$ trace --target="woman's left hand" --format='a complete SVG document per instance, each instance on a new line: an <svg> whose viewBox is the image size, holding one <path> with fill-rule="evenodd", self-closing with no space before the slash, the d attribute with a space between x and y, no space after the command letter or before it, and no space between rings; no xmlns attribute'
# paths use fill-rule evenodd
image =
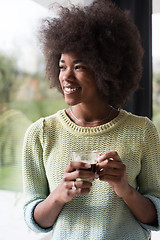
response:
<svg viewBox="0 0 160 240"><path fill-rule="evenodd" d="M122 162L117 152L113 151L100 156L99 159L98 163L97 172L99 176L99 179L103 181L107 181L109 184L113 189L118 196L122 198L126 196L130 191L130 186L128 183L126 173L126 167Z"/></svg>

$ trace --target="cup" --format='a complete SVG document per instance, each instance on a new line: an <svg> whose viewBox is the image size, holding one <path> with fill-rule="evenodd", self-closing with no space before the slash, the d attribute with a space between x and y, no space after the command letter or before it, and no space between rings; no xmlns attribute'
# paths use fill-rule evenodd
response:
<svg viewBox="0 0 160 240"><path fill-rule="evenodd" d="M84 170L96 172L97 160L98 156L98 152L96 151L75 151L73 152L72 153L72 160L75 161L79 161L83 162L88 163L92 166L91 167L87 169L82 169Z"/></svg>

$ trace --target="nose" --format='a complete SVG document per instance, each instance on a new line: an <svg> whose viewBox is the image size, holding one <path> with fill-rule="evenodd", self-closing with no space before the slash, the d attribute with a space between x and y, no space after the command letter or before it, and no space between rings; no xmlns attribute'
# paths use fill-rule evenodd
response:
<svg viewBox="0 0 160 240"><path fill-rule="evenodd" d="M73 73L72 69L67 69L67 70L63 72L62 80L67 81L71 81L75 79L74 73Z"/></svg>
<svg viewBox="0 0 160 240"><path fill-rule="evenodd" d="M66 81L67 80L67 76L65 75L63 75L62 79Z"/></svg>

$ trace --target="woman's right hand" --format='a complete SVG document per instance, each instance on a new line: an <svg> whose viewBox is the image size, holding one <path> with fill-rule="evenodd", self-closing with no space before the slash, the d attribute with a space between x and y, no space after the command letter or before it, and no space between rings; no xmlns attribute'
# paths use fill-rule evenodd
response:
<svg viewBox="0 0 160 240"><path fill-rule="evenodd" d="M66 203L72 200L76 195L87 194L90 192L92 184L91 181L98 178L97 174L90 171L86 171L90 166L85 163L81 162L70 162L65 171L63 178L57 188L52 192L49 195L45 200L36 205L36 206L34 210L34 218L37 223L43 228L47 228L53 225L62 209L65 203ZM88 179L88 181L82 180L76 180L77 178ZM74 182L76 189L76 190L72 189L73 185ZM76 170L78 169L83 169L81 170Z"/></svg>
<svg viewBox="0 0 160 240"><path fill-rule="evenodd" d="M88 194L91 190L92 182L93 180L98 178L98 175L95 173L91 171L85 171L92 166L89 164L82 162L75 161L71 161L67 167L64 174L63 178L61 182L54 193L54 196L56 193L57 197L57 200L63 204L64 204L70 201L77 195ZM86 180L75 180L77 179L88 179ZM73 187L74 185L76 188L75 190Z"/></svg>

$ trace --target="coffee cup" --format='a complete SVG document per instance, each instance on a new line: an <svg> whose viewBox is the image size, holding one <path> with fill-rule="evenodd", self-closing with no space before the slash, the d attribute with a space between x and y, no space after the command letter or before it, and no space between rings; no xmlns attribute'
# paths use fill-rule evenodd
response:
<svg viewBox="0 0 160 240"><path fill-rule="evenodd" d="M75 161L83 162L87 163L91 165L91 167L87 169L82 169L84 170L96 172L97 160L98 156L98 152L96 151L73 151L72 154L72 160Z"/></svg>

